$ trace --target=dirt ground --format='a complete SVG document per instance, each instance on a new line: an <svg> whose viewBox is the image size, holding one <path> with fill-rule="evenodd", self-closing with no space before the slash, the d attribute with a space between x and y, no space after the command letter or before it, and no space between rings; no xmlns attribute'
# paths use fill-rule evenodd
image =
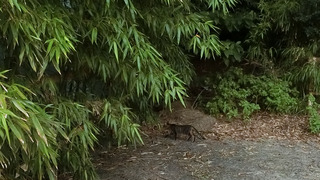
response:
<svg viewBox="0 0 320 180"><path fill-rule="evenodd" d="M208 139L204 140L196 139L196 142L186 141L183 136L176 140L164 137L167 132L164 128L146 126L142 128L145 145L136 148L123 146L123 147L107 149L101 149L96 153L95 160L96 167L99 175L102 180L208 180L214 179L219 180L231 180L236 179L251 180L305 180L320 180L320 139L319 135L310 134L308 130L308 121L306 117L302 116L274 115L273 114L261 113L254 115L250 121L246 122L236 120L229 122L222 118L216 119L206 115L200 111L189 108L186 109L176 106L172 112L164 112L160 113L161 121L163 123L168 121L183 124L193 124Z"/></svg>

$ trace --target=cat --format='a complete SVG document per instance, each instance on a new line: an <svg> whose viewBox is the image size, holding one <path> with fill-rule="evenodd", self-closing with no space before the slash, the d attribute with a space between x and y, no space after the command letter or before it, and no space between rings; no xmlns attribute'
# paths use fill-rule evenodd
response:
<svg viewBox="0 0 320 180"><path fill-rule="evenodd" d="M171 135L173 135L173 137L176 141L178 135L187 135L188 137L187 141L191 139L193 143L194 142L197 135L198 139L200 135L201 139L206 139L196 128L191 125L180 125L167 123L171 132L170 134L165 137L167 137Z"/></svg>

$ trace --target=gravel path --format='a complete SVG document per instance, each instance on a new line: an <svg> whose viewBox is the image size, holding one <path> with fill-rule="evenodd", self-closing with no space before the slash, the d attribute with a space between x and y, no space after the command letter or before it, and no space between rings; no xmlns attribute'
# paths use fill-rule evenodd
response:
<svg viewBox="0 0 320 180"><path fill-rule="evenodd" d="M95 158L99 175L102 180L196 180L208 180L212 179L221 180L260 180L320 180L320 145L315 142L294 142L286 140L261 140L257 141L237 140L211 140L211 139L193 142L159 137L160 138L147 140L146 144L136 149L119 148L107 151L97 153L99 158Z"/></svg>

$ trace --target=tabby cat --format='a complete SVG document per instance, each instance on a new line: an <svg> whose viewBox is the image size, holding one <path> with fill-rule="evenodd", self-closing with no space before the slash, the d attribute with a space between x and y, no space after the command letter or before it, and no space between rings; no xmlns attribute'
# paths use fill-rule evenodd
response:
<svg viewBox="0 0 320 180"><path fill-rule="evenodd" d="M173 137L176 141L177 136L180 135L187 135L188 137L187 141L191 139L193 143L195 140L195 138L197 135L201 137L201 139L206 139L196 128L191 125L180 125L167 123L171 132L170 134L165 137L167 137L171 135L173 135Z"/></svg>

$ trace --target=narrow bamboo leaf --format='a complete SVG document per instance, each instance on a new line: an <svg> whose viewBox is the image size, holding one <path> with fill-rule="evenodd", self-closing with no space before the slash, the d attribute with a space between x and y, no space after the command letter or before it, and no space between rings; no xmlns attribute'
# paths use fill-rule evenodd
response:
<svg viewBox="0 0 320 180"><path fill-rule="evenodd" d="M6 119L8 116L12 116L12 118L21 119L22 119L22 118L18 116L11 111L7 109L0 109L0 114L3 114Z"/></svg>
<svg viewBox="0 0 320 180"><path fill-rule="evenodd" d="M179 44L180 43L181 33L181 28L179 26L177 29L177 43Z"/></svg>
<svg viewBox="0 0 320 180"><path fill-rule="evenodd" d="M29 117L29 115L25 109L25 107L22 103L17 101L13 99L11 99L11 100L15 107L27 117Z"/></svg>
<svg viewBox="0 0 320 180"><path fill-rule="evenodd" d="M97 44L97 33L98 35L97 29L95 26L92 30L91 38L91 42L92 44L95 43Z"/></svg>
<svg viewBox="0 0 320 180"><path fill-rule="evenodd" d="M12 8L14 5L13 0L8 0Z"/></svg>
<svg viewBox="0 0 320 180"><path fill-rule="evenodd" d="M57 178L55 171L54 172L53 168L50 168L52 167L47 165L46 170L49 177L49 180L56 180Z"/></svg>
<svg viewBox="0 0 320 180"><path fill-rule="evenodd" d="M114 52L117 62L119 62L118 51L118 47L116 42L113 42L113 48Z"/></svg>
<svg viewBox="0 0 320 180"><path fill-rule="evenodd" d="M38 138L40 137L36 137L38 144L38 149L42 152L38 154L41 154L44 159L46 159L50 157L49 154L47 144L46 144L40 139Z"/></svg>
<svg viewBox="0 0 320 180"><path fill-rule="evenodd" d="M9 121L8 125L10 129L13 133L15 136L14 138L17 138L19 140L23 147L27 147L25 146L26 144L25 139L23 135L11 121ZM9 139L9 136L8 137Z"/></svg>
<svg viewBox="0 0 320 180"><path fill-rule="evenodd" d="M69 48L70 48L74 51L76 51L76 50L73 43L69 40L66 42L68 42ZM67 37L64 38L67 39ZM74 41L77 42L79 41Z"/></svg>
<svg viewBox="0 0 320 180"><path fill-rule="evenodd" d="M60 74L61 74L59 64L58 63L60 62L52 61L53 64L55 68L58 72Z"/></svg>
<svg viewBox="0 0 320 180"><path fill-rule="evenodd" d="M7 123L7 114L1 114L4 113L0 111L0 115L1 121L2 125L1 123L1 128L4 129L4 130L6 134L9 145L10 146L11 146L11 142L9 134L9 129Z"/></svg>
<svg viewBox="0 0 320 180"><path fill-rule="evenodd" d="M67 141L71 141L70 140L68 136L64 130L60 128L57 128L57 130L60 134L60 136L61 134L63 138L64 137Z"/></svg>
<svg viewBox="0 0 320 180"><path fill-rule="evenodd" d="M192 39L193 49L194 53L196 50L196 44L197 46L196 41L197 37L195 35Z"/></svg>
<svg viewBox="0 0 320 180"><path fill-rule="evenodd" d="M125 4L129 10L129 4L128 0L124 0Z"/></svg>
<svg viewBox="0 0 320 180"><path fill-rule="evenodd" d="M141 143L144 145L144 143L140 135L138 128L134 128L133 130L134 130L136 136L140 142Z"/></svg>
<svg viewBox="0 0 320 180"><path fill-rule="evenodd" d="M27 98L23 92L18 88L19 87L15 85L17 84L15 84L11 85L12 92L13 91L18 95L19 95L20 98L24 100L28 99Z"/></svg>
<svg viewBox="0 0 320 180"><path fill-rule="evenodd" d="M22 63L25 52L25 48L22 44L19 56L20 63Z"/></svg>
<svg viewBox="0 0 320 180"><path fill-rule="evenodd" d="M16 6L19 11L21 11L21 9L19 3L18 4L17 0L13 0L13 4Z"/></svg>
<svg viewBox="0 0 320 180"><path fill-rule="evenodd" d="M29 55L28 57L27 55L29 62L29 63L33 71L34 70L36 73L37 69L36 63L33 56L34 55Z"/></svg>
<svg viewBox="0 0 320 180"><path fill-rule="evenodd" d="M37 95L31 91L31 90L24 86L19 84L12 84L18 88L20 88L27 92L32 93L30 94ZM23 99L27 99L27 96L26 98L25 93L20 90L18 92L21 98Z"/></svg>
<svg viewBox="0 0 320 180"><path fill-rule="evenodd" d="M170 38L171 36L171 29L169 25L170 24L165 24L165 29L166 31L169 36Z"/></svg>
<svg viewBox="0 0 320 180"><path fill-rule="evenodd" d="M0 72L0 77L6 79L8 78L2 74L4 74L10 71L11 70L5 70Z"/></svg>
<svg viewBox="0 0 320 180"><path fill-rule="evenodd" d="M59 62L61 54L61 49L60 48L56 48L55 55L56 58L55 59L58 66L59 64L60 60Z"/></svg>
<svg viewBox="0 0 320 180"><path fill-rule="evenodd" d="M52 60L55 54L55 51L56 47L51 48L53 49L49 49L51 50L46 52L49 53L49 57L50 61Z"/></svg>
<svg viewBox="0 0 320 180"><path fill-rule="evenodd" d="M12 36L13 34L13 38L15 42L13 43L15 43L14 46L17 42L18 44L18 28L14 25L12 21L11 21L10 25Z"/></svg>
<svg viewBox="0 0 320 180"><path fill-rule="evenodd" d="M16 123L16 124L24 130L24 132L31 133L30 126L28 123L25 122L27 121L19 120L14 122ZM31 138L30 138L31 140L33 139Z"/></svg>
<svg viewBox="0 0 320 180"><path fill-rule="evenodd" d="M205 46L201 46L200 58L203 58L205 53L204 53L206 49L206 47Z"/></svg>
<svg viewBox="0 0 320 180"><path fill-rule="evenodd" d="M159 57L163 57L162 56L159 52L160 51L158 51L152 46L150 46L150 48L153 52L155 54Z"/></svg>
<svg viewBox="0 0 320 180"><path fill-rule="evenodd" d="M65 57L67 57L67 50L65 50L70 48L66 47L65 47L60 44L59 43L59 48L62 52Z"/></svg>
<svg viewBox="0 0 320 180"><path fill-rule="evenodd" d="M181 94L178 92L177 93L178 97L183 106L186 107L186 105Z"/></svg>
<svg viewBox="0 0 320 180"><path fill-rule="evenodd" d="M107 11L110 6L110 0L105 0L106 4L106 8L107 7L105 11Z"/></svg>

